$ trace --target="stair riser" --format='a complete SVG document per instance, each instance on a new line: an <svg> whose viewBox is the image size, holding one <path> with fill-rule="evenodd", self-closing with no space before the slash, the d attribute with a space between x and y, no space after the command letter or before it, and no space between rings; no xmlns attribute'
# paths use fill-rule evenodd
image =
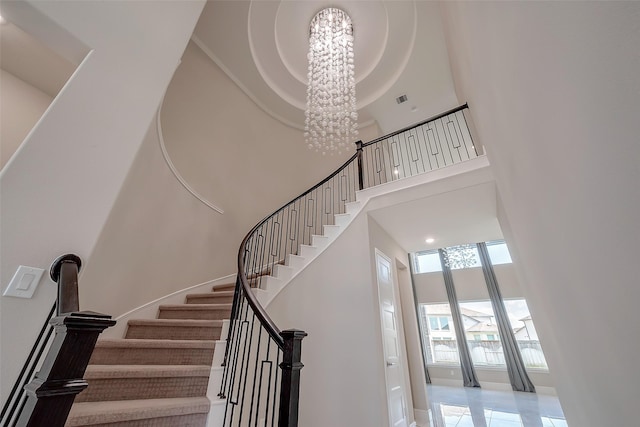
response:
<svg viewBox="0 0 640 427"><path fill-rule="evenodd" d="M207 297L191 297L187 294L186 301L187 304L231 304L233 301L233 296L216 296L214 292L212 292L212 295Z"/></svg>
<svg viewBox="0 0 640 427"><path fill-rule="evenodd" d="M216 340L220 338L222 328L220 326L206 327L186 327L160 326L134 325L129 325L125 338L154 339L167 339L190 340Z"/></svg>
<svg viewBox="0 0 640 427"><path fill-rule="evenodd" d="M207 422L207 414L185 414L187 415L153 418L149 418L138 420L115 422L117 423L100 423L98 427L164 427L187 426L205 426ZM73 423L73 420L69 420L68 425L78 425Z"/></svg>
<svg viewBox="0 0 640 427"><path fill-rule="evenodd" d="M230 310L226 309L218 310L214 309L192 310L181 310L161 309L158 316L159 319L182 319L205 320L222 320L230 318Z"/></svg>
<svg viewBox="0 0 640 427"><path fill-rule="evenodd" d="M235 284L229 284L227 285L217 285L212 288L213 293L214 292L221 291L234 291L235 289Z"/></svg>
<svg viewBox="0 0 640 427"><path fill-rule="evenodd" d="M110 378L106 379L98 378L93 379L87 378L89 386L75 398L75 402L82 402L108 401L146 399L190 397L202 396L206 395L208 377L192 377L130 378Z"/></svg>
<svg viewBox="0 0 640 427"><path fill-rule="evenodd" d="M158 348L104 348L96 347L89 363L96 365L210 365L213 359L214 349L172 348L168 349Z"/></svg>

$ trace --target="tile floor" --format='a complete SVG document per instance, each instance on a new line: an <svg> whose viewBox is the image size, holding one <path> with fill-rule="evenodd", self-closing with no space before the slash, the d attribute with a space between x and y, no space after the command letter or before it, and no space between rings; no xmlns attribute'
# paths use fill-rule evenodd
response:
<svg viewBox="0 0 640 427"><path fill-rule="evenodd" d="M451 387L428 385L427 390L430 403L430 413L431 427L568 427L557 397L532 393L488 390L477 388Z"/></svg>

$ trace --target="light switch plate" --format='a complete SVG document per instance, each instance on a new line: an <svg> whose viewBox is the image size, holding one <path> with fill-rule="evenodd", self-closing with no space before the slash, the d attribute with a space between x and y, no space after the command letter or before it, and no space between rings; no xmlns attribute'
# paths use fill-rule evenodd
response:
<svg viewBox="0 0 640 427"><path fill-rule="evenodd" d="M32 298L35 291L44 272L44 269L25 266L20 265L3 294L3 296L9 296L23 298Z"/></svg>

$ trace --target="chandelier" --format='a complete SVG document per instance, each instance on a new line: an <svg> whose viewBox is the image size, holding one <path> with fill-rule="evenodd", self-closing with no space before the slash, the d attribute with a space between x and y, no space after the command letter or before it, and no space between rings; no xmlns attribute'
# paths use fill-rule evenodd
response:
<svg viewBox="0 0 640 427"><path fill-rule="evenodd" d="M353 30L351 19L344 11L336 8L326 8L317 13L311 21L309 43L307 100L305 114L305 140L309 148L323 153L338 154L348 146L358 134L354 71Z"/></svg>

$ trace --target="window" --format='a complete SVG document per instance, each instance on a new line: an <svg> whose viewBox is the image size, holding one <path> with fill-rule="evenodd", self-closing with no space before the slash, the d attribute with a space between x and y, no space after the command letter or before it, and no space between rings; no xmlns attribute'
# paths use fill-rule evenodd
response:
<svg viewBox="0 0 640 427"><path fill-rule="evenodd" d="M486 242L487 248L492 265L498 265L502 264L513 263L507 246L503 240L496 241Z"/></svg>
<svg viewBox="0 0 640 427"><path fill-rule="evenodd" d="M505 307L524 363L527 368L549 369L546 362L527 304L525 299L513 299L511 300L504 300Z"/></svg>
<svg viewBox="0 0 640 427"><path fill-rule="evenodd" d="M463 244L444 248L448 257L450 268L453 270L466 268L481 267L479 256L475 244ZM442 271L439 254L437 250L429 250L427 251L417 252L413 254L414 270L418 274L422 273L437 272ZM513 263L507 246L504 240L497 240L495 241L486 242L488 252L493 265Z"/></svg>
<svg viewBox="0 0 640 427"><path fill-rule="evenodd" d="M452 270L476 267L480 267L481 265L476 245L474 244L464 244L445 248L446 257ZM417 274L442 271L439 253L437 250L430 250L415 253L413 258L414 260L414 269Z"/></svg>
<svg viewBox="0 0 640 427"><path fill-rule="evenodd" d="M464 244L445 248L445 262L448 262L449 266L452 270L476 267L481 267L481 264L476 244Z"/></svg>
<svg viewBox="0 0 640 427"><path fill-rule="evenodd" d="M450 318L442 316L437 317L435 316L429 316L429 321L430 329L433 331L447 330L446 331L450 330Z"/></svg>
<svg viewBox="0 0 640 427"><path fill-rule="evenodd" d="M442 303L440 304L420 304L419 308L421 332L423 337L423 350L427 357L428 364L455 364L459 363L459 358L454 326L452 320L449 303Z"/></svg>
<svg viewBox="0 0 640 427"><path fill-rule="evenodd" d="M473 362L475 366L494 366L501 367L506 366L504 356L502 345L499 335L494 313L491 302L487 300L485 301L471 302L463 302L459 303L465 330L465 335ZM480 336L480 341L475 337Z"/></svg>
<svg viewBox="0 0 640 427"><path fill-rule="evenodd" d="M414 269L416 273L422 273L435 272L442 271L439 254L437 250L432 250L428 251L418 252L414 254Z"/></svg>

